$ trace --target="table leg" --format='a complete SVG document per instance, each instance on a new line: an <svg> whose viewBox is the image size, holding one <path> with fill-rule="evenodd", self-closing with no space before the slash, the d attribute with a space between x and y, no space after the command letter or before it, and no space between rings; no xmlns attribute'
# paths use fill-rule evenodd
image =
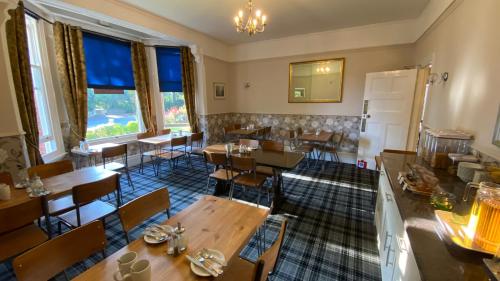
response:
<svg viewBox="0 0 500 281"><path fill-rule="evenodd" d="M275 184L273 188L274 192L273 200L272 205L272 214L276 214L284 200L283 192L282 190L283 180L282 175L282 171L277 169L273 169L274 171L274 175L276 178Z"/></svg>
<svg viewBox="0 0 500 281"><path fill-rule="evenodd" d="M42 207L45 219L46 227L49 239L53 238L52 237L52 228L50 220L49 210L48 205L48 201L46 196L42 196L41 201L42 199Z"/></svg>

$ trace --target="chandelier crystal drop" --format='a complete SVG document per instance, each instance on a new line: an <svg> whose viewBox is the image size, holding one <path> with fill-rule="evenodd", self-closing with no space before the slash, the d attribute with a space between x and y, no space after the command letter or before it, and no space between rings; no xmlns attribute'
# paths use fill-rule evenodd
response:
<svg viewBox="0 0 500 281"><path fill-rule="evenodd" d="M246 31L250 37L251 36L257 33L260 33L264 31L266 24L267 17L262 12L262 11L257 9L254 14L254 6L252 0L248 0L246 9L248 14L246 20L244 17L245 15L243 10L239 10L238 15L234 17L234 21L237 32L241 33Z"/></svg>

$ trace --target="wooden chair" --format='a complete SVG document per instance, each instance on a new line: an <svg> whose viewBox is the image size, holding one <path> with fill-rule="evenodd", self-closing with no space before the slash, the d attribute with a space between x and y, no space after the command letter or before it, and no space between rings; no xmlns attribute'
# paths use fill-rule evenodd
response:
<svg viewBox="0 0 500 281"><path fill-rule="evenodd" d="M283 153L284 151L284 144L281 142L269 140L265 140L261 142L261 146L263 151L269 151L279 153ZM276 179L277 174L275 170L271 167L265 166L257 166L256 169L257 174L263 175L267 177L268 178L272 178L273 180L272 187L274 187L274 185L277 181L277 177ZM268 203L270 200L269 195L269 191L268 194Z"/></svg>
<svg viewBox="0 0 500 281"><path fill-rule="evenodd" d="M264 133L263 139L266 140L270 140L271 138L272 127L270 126L266 127L264 129L263 135Z"/></svg>
<svg viewBox="0 0 500 281"><path fill-rule="evenodd" d="M127 144L121 144L121 145L110 147L106 147L102 149L102 156L103 168L113 171L122 172L126 174L129 186L131 186L134 191L135 189L129 171L128 163L128 159ZM121 157L121 161L114 161L117 157Z"/></svg>
<svg viewBox="0 0 500 281"><path fill-rule="evenodd" d="M207 177L206 194L208 194L210 184L210 180L213 179L224 182L227 187L228 183L231 187L234 177L239 176L239 173L231 170L229 166L228 159L225 153L211 153L205 151L204 154L205 164L207 172ZM212 172L210 172L208 164L213 164L214 168Z"/></svg>
<svg viewBox="0 0 500 281"><path fill-rule="evenodd" d="M153 148L153 150L146 150L145 148L146 144L139 142L140 158L140 172L143 173L144 171L144 157L150 157L150 160L153 165L153 169L155 169L155 164L154 159L156 156L156 152ZM138 140L143 139L150 138L155 136L155 132L147 132L143 133L137 134L137 138Z"/></svg>
<svg viewBox="0 0 500 281"><path fill-rule="evenodd" d="M170 146L165 151L158 155L159 160L157 167L157 174L159 175L160 170L161 160L165 160L168 161L171 168L175 168L177 164L179 159L183 157L186 161L186 165L188 165L187 150L187 136L181 136L183 137L172 138L170 142Z"/></svg>
<svg viewBox="0 0 500 281"><path fill-rule="evenodd" d="M73 164L71 160L64 160L55 162L39 165L28 168L28 176L31 178L35 176L39 176L42 180L43 179L74 171Z"/></svg>
<svg viewBox="0 0 500 281"><path fill-rule="evenodd" d="M233 128L237 130L242 128L242 125L240 124L233 124L233 126L232 124Z"/></svg>
<svg viewBox="0 0 500 281"><path fill-rule="evenodd" d="M31 167L28 170L28 175L30 178L36 175L43 179L67 173L74 171L73 165L72 161L68 160L64 160L51 163L43 164ZM57 216L61 214L71 210L75 208L73 201L72 195L66 195L56 199L48 200L47 204L48 206L48 212L49 216Z"/></svg>
<svg viewBox="0 0 500 281"><path fill-rule="evenodd" d="M230 140L231 138L230 134L228 133L236 129L234 126L235 125L231 125L223 127L223 138L224 142L226 142Z"/></svg>
<svg viewBox="0 0 500 281"><path fill-rule="evenodd" d="M158 130L158 131L157 135L167 135L171 133L171 129L169 128L165 129Z"/></svg>
<svg viewBox="0 0 500 281"><path fill-rule="evenodd" d="M250 139L240 139L239 142L240 145L244 145L248 147L257 148L259 147L259 142L258 140Z"/></svg>
<svg viewBox="0 0 500 281"><path fill-rule="evenodd" d="M234 259L225 270L223 275L221 275L221 280L257 281L264 281L268 280L268 276L274 272L275 272L278 259L285 236L287 225L287 220L283 220L280 231L277 239L270 248L266 250L258 259L256 263L253 263L244 259L238 258Z"/></svg>
<svg viewBox="0 0 500 281"><path fill-rule="evenodd" d="M41 198L27 199L25 202L0 209L0 262L4 261L9 258L17 255L48 240L47 234L33 222L42 216L43 216L43 211ZM8 181L10 176L2 175L5 177L3 181Z"/></svg>
<svg viewBox="0 0 500 281"><path fill-rule="evenodd" d="M13 267L18 281L24 281L49 280L56 276L67 268L78 262L83 261L97 252L102 252L104 259L105 255L104 252L106 245L106 238L104 228L102 222L98 221L94 221L86 225L78 228L50 240L20 255L13 260Z"/></svg>
<svg viewBox="0 0 500 281"><path fill-rule="evenodd" d="M170 202L169 193L166 187L165 188L161 188L147 194L141 196L119 207L118 212L123 229L124 230L127 243L130 243L128 232L140 224L145 220L160 212L165 211L167 212L167 216L170 217Z"/></svg>
<svg viewBox="0 0 500 281"><path fill-rule="evenodd" d="M340 163L341 162L338 154L338 150L340 147L344 139L345 134L343 133L345 132L341 132L340 136L337 142L334 144L332 139L332 144L320 149L325 153L329 153L332 161L334 160L338 163Z"/></svg>
<svg viewBox="0 0 500 281"><path fill-rule="evenodd" d="M104 225L104 219L117 211L117 207L120 206L120 198L119 193L120 187L119 174L114 175L109 177L95 182L74 186L72 189L73 200L75 205L75 209L58 216L59 220L58 227L61 234L61 224L64 224L70 228L75 228L89 223L95 220L102 220ZM111 193L116 193L116 206L98 199Z"/></svg>
<svg viewBox="0 0 500 281"><path fill-rule="evenodd" d="M194 133L191 135L190 142L190 149L188 152L188 158L192 168L191 160L191 155L203 157L203 153L204 147L203 148L204 140L204 135L203 131L198 133Z"/></svg>
<svg viewBox="0 0 500 281"><path fill-rule="evenodd" d="M294 131L294 142L293 151L296 152L303 153L305 156L306 161L308 169L310 167L310 163L309 159L314 157L314 148L315 148L313 144L305 143L301 141L300 142L298 138L303 134L303 132L302 128L298 127L296 133Z"/></svg>
<svg viewBox="0 0 500 281"><path fill-rule="evenodd" d="M232 183L229 195L229 199L231 200L234 192L234 186L239 185L245 187L255 188L258 193L257 204L257 208L260 204L260 200L261 190L266 180L266 176L261 175L256 173L256 160L252 157L231 155L230 159L230 163L231 171L236 171L240 174L235 177Z"/></svg>

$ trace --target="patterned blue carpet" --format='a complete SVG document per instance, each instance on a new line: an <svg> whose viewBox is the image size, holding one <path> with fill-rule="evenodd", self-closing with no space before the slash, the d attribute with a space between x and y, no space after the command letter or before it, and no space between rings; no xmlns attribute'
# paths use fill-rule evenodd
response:
<svg viewBox="0 0 500 281"><path fill-rule="evenodd" d="M277 236L281 220L285 217L289 222L287 232L279 260L277 270L270 280L381 280L375 228L373 222L373 211L372 198L378 175L373 171L357 169L354 165L330 163L322 173L319 169L301 167L291 172L284 173L285 201L279 213L268 218L266 232L266 247L270 245ZM155 177L151 165L146 167L143 175L136 167L130 170L136 189L134 193L128 185L125 178L121 179L125 202L163 186L169 187L172 206L171 211L172 215L182 210L197 200L205 192L206 172L204 164L196 159L193 169L185 167L182 162L173 172L163 170L160 178ZM106 252L108 255L123 247L125 242L119 219L115 216L110 216L106 222L108 245ZM72 278L100 260L101 256L97 255L66 270L68 277ZM257 247L254 237L239 255L250 260L257 260ZM16 280L9 261L0 265L0 281ZM144 227L153 221L158 223L166 220L166 214L162 213L146 222L131 233L132 239L139 238ZM252 202L256 202L256 194L251 189L244 193L241 189L236 188L234 198ZM267 204L267 197L262 195L261 204ZM62 274L55 280L66 280Z"/></svg>

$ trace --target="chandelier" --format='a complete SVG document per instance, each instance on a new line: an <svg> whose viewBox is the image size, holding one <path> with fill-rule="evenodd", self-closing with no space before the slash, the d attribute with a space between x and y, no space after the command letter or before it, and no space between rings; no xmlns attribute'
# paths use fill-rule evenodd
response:
<svg viewBox="0 0 500 281"><path fill-rule="evenodd" d="M248 12L247 19L244 19L244 14L243 10L239 10L238 15L234 17L234 20L236 29L239 33L243 32L247 32L251 36L257 33L260 33L264 31L266 24L266 15L262 14L261 10L256 10L254 15L253 12L254 6L252 0L248 0L247 6L246 8Z"/></svg>

